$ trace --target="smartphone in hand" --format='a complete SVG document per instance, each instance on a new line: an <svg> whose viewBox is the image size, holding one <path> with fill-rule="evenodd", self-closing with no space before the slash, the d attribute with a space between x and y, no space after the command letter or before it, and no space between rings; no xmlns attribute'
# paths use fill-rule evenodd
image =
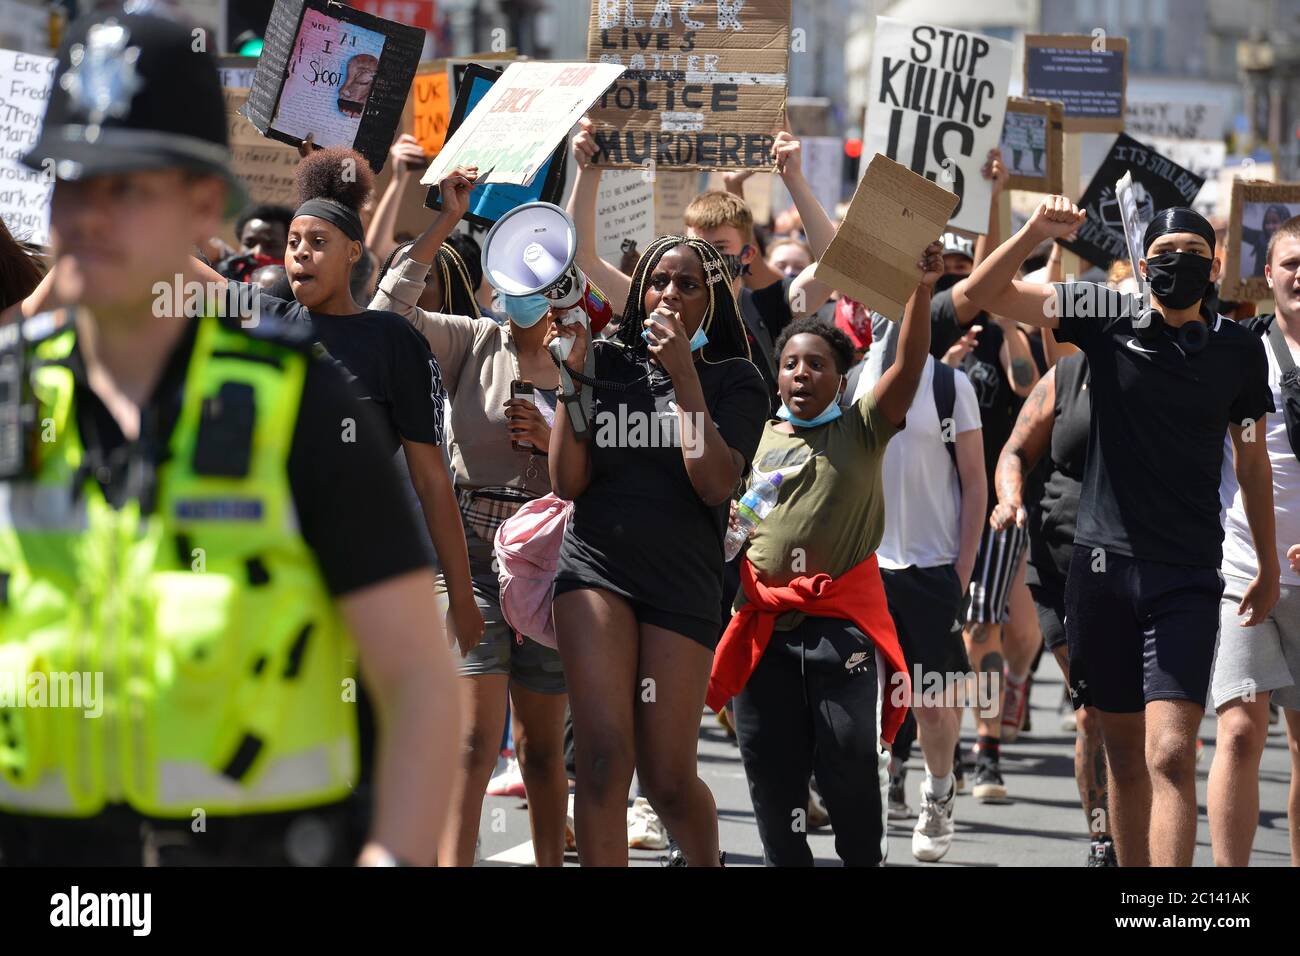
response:
<svg viewBox="0 0 1300 956"><path fill-rule="evenodd" d="M523 400L535 405L536 398L533 384L525 380L514 380L511 384L511 400ZM524 440L512 440L512 448L517 451L535 451L536 449L532 442Z"/></svg>

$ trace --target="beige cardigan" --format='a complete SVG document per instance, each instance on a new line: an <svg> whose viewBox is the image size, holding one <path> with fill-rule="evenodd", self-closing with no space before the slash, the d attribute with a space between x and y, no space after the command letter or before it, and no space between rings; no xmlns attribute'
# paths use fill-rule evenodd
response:
<svg viewBox="0 0 1300 956"><path fill-rule="evenodd" d="M425 288L430 266L408 258L384 275L369 308L400 313L424 336L438 362L451 406L449 438L453 476L459 489L510 485L541 495L551 492L546 458L538 456L530 469L530 453L512 449L504 405L511 398L510 386L517 374L514 345L507 326L485 317L479 319L427 311L416 305Z"/></svg>

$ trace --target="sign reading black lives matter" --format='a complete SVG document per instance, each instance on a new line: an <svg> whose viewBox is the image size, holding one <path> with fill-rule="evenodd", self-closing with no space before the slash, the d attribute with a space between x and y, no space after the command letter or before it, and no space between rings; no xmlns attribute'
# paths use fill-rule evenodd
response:
<svg viewBox="0 0 1300 956"><path fill-rule="evenodd" d="M1204 182L1202 178L1128 136L1120 133L1078 204L1088 213L1074 241L1060 244L1097 266L1105 269L1115 259L1128 255L1128 244L1124 229L1123 214L1115 186L1126 171L1131 173L1132 187L1131 210L1137 218L1149 222L1157 212L1171 207L1191 205Z"/></svg>
<svg viewBox="0 0 1300 956"><path fill-rule="evenodd" d="M600 153L595 161L617 169L653 165L680 169L758 168L771 165L771 147L783 120L790 41L791 0L594 0L589 28L588 61L624 65L627 69L590 112Z"/></svg>
<svg viewBox="0 0 1300 956"><path fill-rule="evenodd" d="M914 24L879 16L875 35L864 149L865 155L882 154L958 195L958 201L950 225L976 234L987 231L992 184L980 174L990 150L998 147L1002 131L1012 64L1012 45L1006 41L943 27Z"/></svg>
<svg viewBox="0 0 1300 956"><path fill-rule="evenodd" d="M310 135L317 146L343 146L358 150L376 172L381 170L398 127L419 62L425 35L424 30L383 19L328 0L277 0L266 27L265 44L243 113L264 136L297 146Z"/></svg>

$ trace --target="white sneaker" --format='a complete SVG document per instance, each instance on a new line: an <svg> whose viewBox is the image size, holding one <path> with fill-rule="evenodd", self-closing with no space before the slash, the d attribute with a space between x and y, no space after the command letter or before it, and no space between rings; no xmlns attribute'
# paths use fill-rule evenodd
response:
<svg viewBox="0 0 1300 956"><path fill-rule="evenodd" d="M628 848L655 850L667 849L669 842L667 832L659 817L645 797L637 797L627 813L628 841Z"/></svg>
<svg viewBox="0 0 1300 956"><path fill-rule="evenodd" d="M575 793L569 793L567 800L567 804L565 830L565 845L566 851L575 851L577 847L576 840L575 803Z"/></svg>
<svg viewBox="0 0 1300 956"><path fill-rule="evenodd" d="M940 860L949 850L954 834L955 785L946 798L941 801L932 797L921 784L921 803L912 841L912 851L915 858L923 862L934 862Z"/></svg>
<svg viewBox="0 0 1300 956"><path fill-rule="evenodd" d="M487 796L506 796L523 798L527 795L518 761L515 757L511 756L507 761L506 767L499 773L491 778L485 791Z"/></svg>

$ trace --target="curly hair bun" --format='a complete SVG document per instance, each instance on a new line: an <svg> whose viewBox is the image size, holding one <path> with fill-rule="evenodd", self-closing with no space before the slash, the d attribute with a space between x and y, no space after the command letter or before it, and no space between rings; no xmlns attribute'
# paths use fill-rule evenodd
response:
<svg viewBox="0 0 1300 956"><path fill-rule="evenodd" d="M299 204L315 199L331 199L359 212L370 196L374 187L374 174L365 158L356 151L343 147L334 147L315 151L298 164L295 175Z"/></svg>

